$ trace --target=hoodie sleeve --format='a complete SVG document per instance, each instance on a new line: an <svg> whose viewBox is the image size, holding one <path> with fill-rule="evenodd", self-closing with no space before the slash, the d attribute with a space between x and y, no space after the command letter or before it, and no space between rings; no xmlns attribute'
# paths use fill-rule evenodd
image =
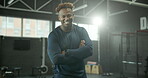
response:
<svg viewBox="0 0 148 78"><path fill-rule="evenodd" d="M60 64L64 65L67 64L73 64L79 61L81 61L77 59L77 58L69 56L67 56L63 54L61 54L61 50L62 51L59 45L58 41L56 37L52 32L48 37L48 55L50 59L53 64Z"/></svg>
<svg viewBox="0 0 148 78"><path fill-rule="evenodd" d="M92 55L93 51L92 53L92 43L87 32L84 28L81 28L79 33L81 38L81 40L85 40L85 46L75 49L67 49L67 54L65 55L69 56L74 57L78 59L82 60Z"/></svg>

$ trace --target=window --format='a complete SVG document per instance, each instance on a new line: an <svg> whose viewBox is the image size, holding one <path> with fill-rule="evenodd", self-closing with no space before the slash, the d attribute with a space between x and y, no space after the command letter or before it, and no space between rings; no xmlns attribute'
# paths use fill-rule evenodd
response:
<svg viewBox="0 0 148 78"><path fill-rule="evenodd" d="M78 24L78 26L85 28L87 31L88 33L89 29L89 25L87 24Z"/></svg>
<svg viewBox="0 0 148 78"><path fill-rule="evenodd" d="M25 32L23 33L26 35L30 35L31 30L30 26L31 24L31 20L30 19L26 20L28 19L24 19L24 23L23 28Z"/></svg>
<svg viewBox="0 0 148 78"><path fill-rule="evenodd" d="M49 28L49 21L41 20L37 20L36 33L37 31L36 36L37 37L48 37L49 31L51 31Z"/></svg>
<svg viewBox="0 0 148 78"><path fill-rule="evenodd" d="M2 28L6 28L6 19L8 18L1 16L2 20Z"/></svg>
<svg viewBox="0 0 148 78"><path fill-rule="evenodd" d="M99 32L98 34L99 30L98 32L98 26L93 25L89 25L88 29L88 33L92 41L93 40L97 40L95 41L99 40Z"/></svg>
<svg viewBox="0 0 148 78"><path fill-rule="evenodd" d="M51 22L47 20L43 20L31 19L22 18L8 17L0 16L0 35L9 36L13 36L28 37L48 37L48 35L51 31L52 29Z"/></svg>
<svg viewBox="0 0 148 78"><path fill-rule="evenodd" d="M6 33L6 17L2 16L0 16L0 35L5 35Z"/></svg>
<svg viewBox="0 0 148 78"><path fill-rule="evenodd" d="M23 19L23 37L36 37L35 32L36 34L35 30L36 24L36 20L34 19Z"/></svg>
<svg viewBox="0 0 148 78"><path fill-rule="evenodd" d="M7 17L6 31L6 34L4 35L9 36L21 36L21 18Z"/></svg>
<svg viewBox="0 0 148 78"><path fill-rule="evenodd" d="M85 24L78 24L78 26L83 27L85 28L88 33L89 36L91 40L98 40L99 36L98 30L98 26Z"/></svg>
<svg viewBox="0 0 148 78"><path fill-rule="evenodd" d="M56 21L55 24L55 28L56 28L61 25L61 22L60 21Z"/></svg>
<svg viewBox="0 0 148 78"><path fill-rule="evenodd" d="M50 26L50 21L44 20L29 19L28 19L23 19L24 24L23 25L23 37L48 37L49 32L50 34L51 29L52 28L49 28L53 26Z"/></svg>
<svg viewBox="0 0 148 78"><path fill-rule="evenodd" d="M12 17L7 17L7 28L14 28L14 18Z"/></svg>

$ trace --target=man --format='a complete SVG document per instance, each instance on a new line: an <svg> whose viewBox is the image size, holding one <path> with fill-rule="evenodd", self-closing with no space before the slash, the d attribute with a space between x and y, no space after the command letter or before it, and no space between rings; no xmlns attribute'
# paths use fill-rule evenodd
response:
<svg viewBox="0 0 148 78"><path fill-rule="evenodd" d="M88 35L88 34L85 29L76 25L72 24L73 18L74 18L73 7L74 7L72 3L60 3L56 9L56 11L57 11L59 15L58 16L59 21L60 19L61 25L59 26L50 33L48 37L48 54L51 61L54 65L54 69L53 70L54 74L54 78L88 78L86 77L84 61L83 60L88 57L92 55L92 43Z"/></svg>

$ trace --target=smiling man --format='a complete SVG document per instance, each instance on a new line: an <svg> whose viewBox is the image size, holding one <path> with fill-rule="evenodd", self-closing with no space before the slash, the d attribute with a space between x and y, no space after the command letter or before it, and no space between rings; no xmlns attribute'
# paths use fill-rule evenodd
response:
<svg viewBox="0 0 148 78"><path fill-rule="evenodd" d="M54 73L54 78L88 78L86 77L85 68L84 59L92 55L92 43L88 35L87 31L83 28L76 25L72 24L74 18L74 14L73 9L74 7L72 3L60 3L56 9L56 11L59 13L58 18L61 23L61 25L59 26L50 33L48 37L48 55L51 60L51 61L54 65L53 71Z"/></svg>

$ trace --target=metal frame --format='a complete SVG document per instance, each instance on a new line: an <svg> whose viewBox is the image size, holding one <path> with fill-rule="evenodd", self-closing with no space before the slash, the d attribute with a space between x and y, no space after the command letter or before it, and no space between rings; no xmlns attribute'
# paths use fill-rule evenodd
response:
<svg viewBox="0 0 148 78"><path fill-rule="evenodd" d="M43 8L52 1L54 0L49 0L42 5L38 8L37 7L37 2L38 1L34 0L34 7L33 8L22 0L16 0L14 1L10 4L6 6L6 0L4 0L4 5L0 5L0 8L7 9L15 10L22 11L33 12L38 13L49 14L53 14L53 12L46 11L40 10ZM148 8L148 5L146 4L141 3L137 2L136 1L136 0L129 1L125 0L110 0L113 1L125 3L128 3L130 5L135 5ZM113 13L109 13L109 0L106 0L107 2L107 11L108 9L107 14L107 20L110 16L114 16L119 14L128 12L128 10L125 10ZM87 16L100 5L105 1L105 0L102 0L96 4L93 8L86 13L85 12L84 16L78 15L76 15L76 17L80 17L85 18L85 16ZM14 5L18 2L20 2L25 6L27 7L25 9L23 8L12 7L12 5ZM75 4L80 0L77 0L72 3ZM85 5L84 8L80 8L83 9L88 6L86 5L88 4L83 4ZM90 18L89 16L88 18Z"/></svg>
<svg viewBox="0 0 148 78"><path fill-rule="evenodd" d="M74 11L78 11L78 10L86 8L88 5L86 4L83 5L78 7L73 10Z"/></svg>
<svg viewBox="0 0 148 78"><path fill-rule="evenodd" d="M123 41L125 40L123 38L126 37L127 35L134 35L133 37L135 37L135 41L136 41L136 37L137 37L135 32L121 32L121 48L120 48L120 53L119 54L120 54L120 65L122 65L121 71L120 71L120 76L121 78L126 78L125 70L124 69L125 68L125 64L130 64L132 63L137 65L139 63L137 62L137 57L138 56L136 51L136 62L131 62L131 61L129 62L129 61L124 60L124 53L125 51L124 51L124 42ZM137 75L137 72L138 70L137 69L138 69L138 66L136 66L136 70L137 70L136 72L136 75ZM134 44L136 45L135 48L137 49L137 47L136 46L137 46L137 43ZM127 38L126 38L127 39ZM136 50L137 51L137 50ZM137 77L137 76L136 77Z"/></svg>
<svg viewBox="0 0 148 78"><path fill-rule="evenodd" d="M46 6L46 5L52 1L53 0L50 0L44 4L37 9L37 11L38 11L42 8Z"/></svg>
<svg viewBox="0 0 148 78"><path fill-rule="evenodd" d="M17 0L6 6L6 0L4 0L4 6L0 5L0 8L7 9L15 10L22 11L32 12L41 13L48 14L52 14L52 12L46 11L45 11L40 10L52 1L53 0L50 0L46 2L38 8L35 6L37 5L36 0L34 0L34 8L32 8L26 3L22 0ZM14 5L18 2L20 2L25 6L26 6L25 10L24 8L20 8L12 7L12 5Z"/></svg>
<svg viewBox="0 0 148 78"><path fill-rule="evenodd" d="M77 1L73 2L73 4L75 4L80 0L75 0Z"/></svg>
<svg viewBox="0 0 148 78"><path fill-rule="evenodd" d="M113 12L115 13L110 13L109 16L112 16L124 13L128 12L128 10L121 10L123 11Z"/></svg>
<svg viewBox="0 0 148 78"><path fill-rule="evenodd" d="M85 14L86 17L88 14L89 14L101 4L106 0L101 0L98 4Z"/></svg>
<svg viewBox="0 0 148 78"><path fill-rule="evenodd" d="M139 61L139 47L138 49L139 41L138 43L139 37L139 32L143 33L145 33L143 32L148 33L148 30L137 30L136 33L136 50L137 62L136 64L137 68L137 72L136 70L137 76L136 74L137 78L139 77L139 63L138 65Z"/></svg>
<svg viewBox="0 0 148 78"><path fill-rule="evenodd" d="M1 4L0 7L3 7Z"/></svg>
<svg viewBox="0 0 148 78"><path fill-rule="evenodd" d="M45 11L40 10L43 8L53 0L50 0L46 2L38 8L37 7L36 8L37 4L36 0L34 0L34 8L31 8L30 5L29 5L22 0L16 0L10 4L6 6L6 0L4 0L4 6L0 5L0 8L7 9L15 10L22 11L31 12L38 13L49 14L53 14L53 12ZM25 6L27 7L25 9L23 8L12 7L12 5L14 5L18 2L20 2ZM92 13L90 12L94 10L95 8L96 10L96 7L100 5L104 0L103 0L97 4L94 8L90 10L87 14ZM87 7L89 5L85 4L83 5L78 7L78 11L80 9L83 9ZM85 16L77 15L74 16L79 17L85 18ZM73 4L75 4L80 0L75 0L77 1L73 2ZM77 7L75 10L77 11ZM89 17L88 16L88 18L89 18Z"/></svg>
<svg viewBox="0 0 148 78"><path fill-rule="evenodd" d="M125 0L110 0L113 1L125 3L128 3L130 5L140 6L141 7L148 8L148 4L147 4L136 2L136 0L129 1Z"/></svg>

